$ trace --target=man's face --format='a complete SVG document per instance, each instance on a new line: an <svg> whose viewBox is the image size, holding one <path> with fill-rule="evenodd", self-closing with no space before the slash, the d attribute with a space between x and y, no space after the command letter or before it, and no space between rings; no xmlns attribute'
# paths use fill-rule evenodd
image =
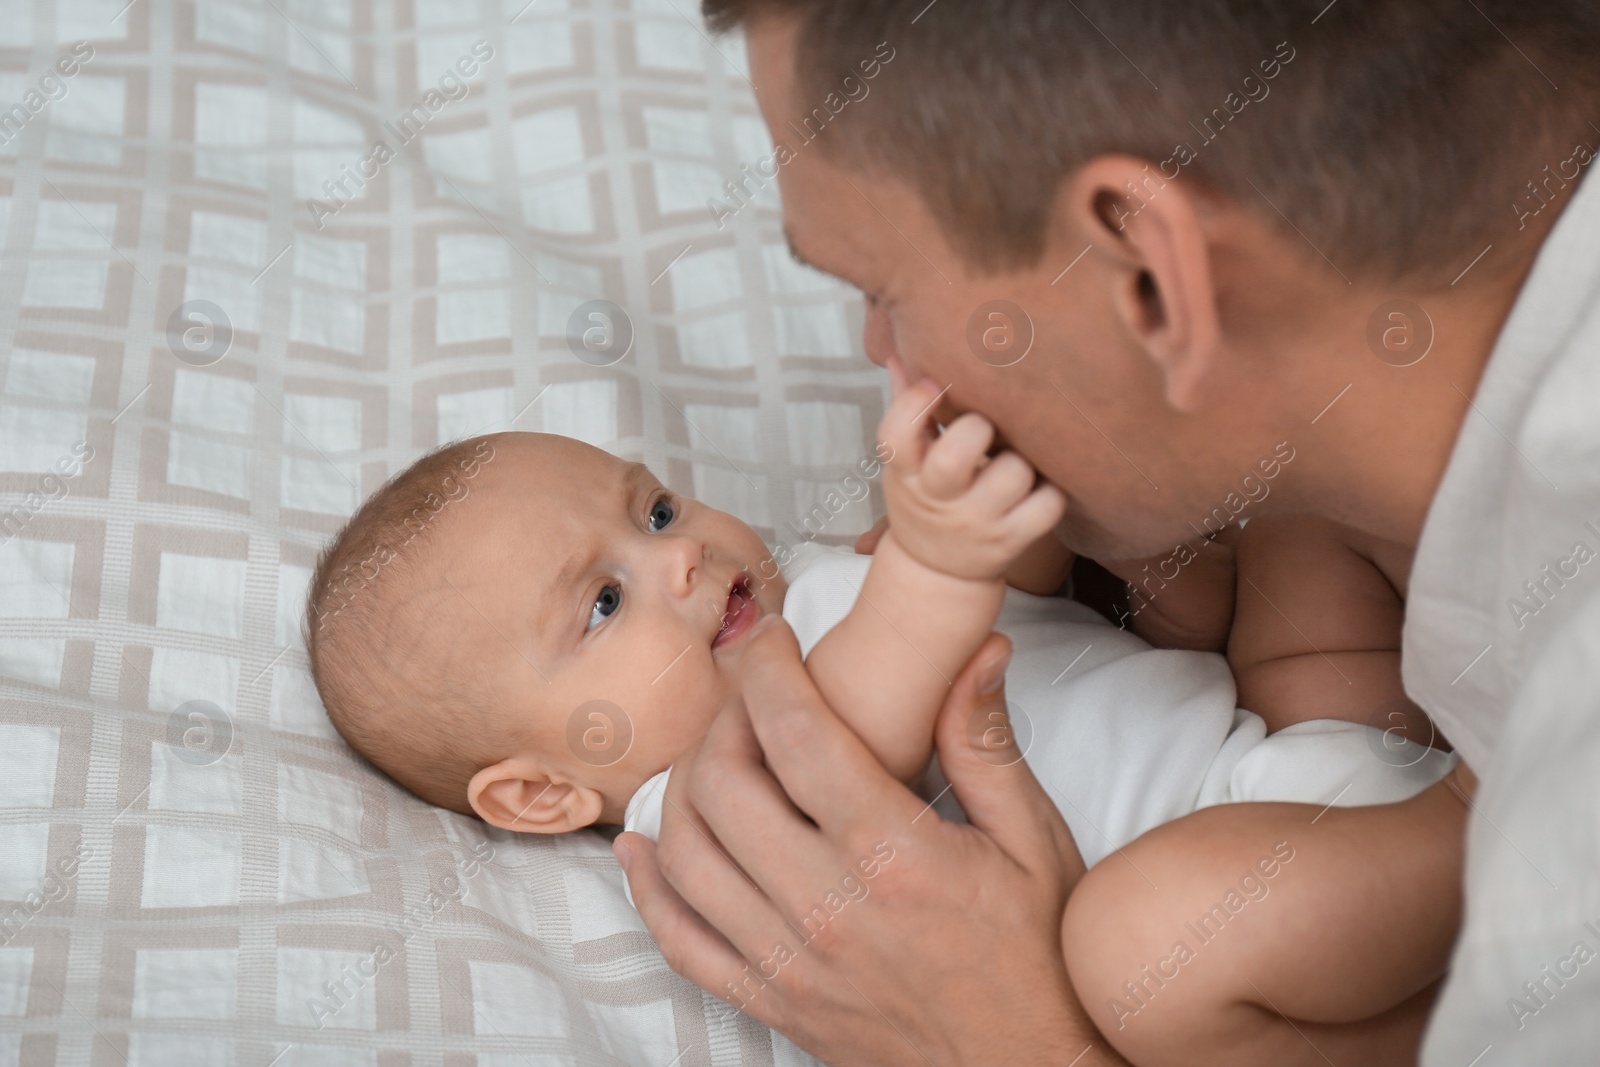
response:
<svg viewBox="0 0 1600 1067"><path fill-rule="evenodd" d="M1092 247L1089 227L1054 226L1038 266L992 275L970 274L917 193L901 182L843 168L823 156L822 141L807 145L797 138L789 119L809 111L813 103L800 99L792 74L794 28L782 19L767 18L748 27L752 75L767 125L796 155L779 171L786 234L795 257L860 288L868 301L864 343L869 358L881 365L897 354L912 374L948 387L939 417L945 423L962 411L975 410L995 421L1003 438L1068 495L1070 505L1059 535L1072 549L1102 560L1159 554L1198 534L1201 521L1282 437L1268 419L1253 427L1247 403L1230 412L1181 413L1166 402L1164 375L1133 337L1118 309L1119 288L1137 284L1137 272ZM1032 328L1031 348L1014 364L1021 342ZM885 106L869 97L850 109ZM836 122L859 121L847 108ZM989 305L1004 300L1024 314ZM878 77L894 78L894 66L886 65Z"/></svg>

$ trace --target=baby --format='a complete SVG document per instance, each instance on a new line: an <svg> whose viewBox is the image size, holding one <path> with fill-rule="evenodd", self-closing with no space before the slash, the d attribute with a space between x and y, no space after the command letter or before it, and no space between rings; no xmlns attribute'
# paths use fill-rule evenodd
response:
<svg viewBox="0 0 1600 1067"><path fill-rule="evenodd" d="M1059 589L1072 560L1052 535L1066 501L1013 451L991 456L993 426L970 412L939 432L932 421L937 389L895 375L895 396L879 430L888 521L870 558L815 549L776 561L756 532L736 518L665 490L646 469L569 438L510 433L458 443L426 456L367 500L323 556L312 584L307 627L313 674L332 721L351 745L420 798L509 830L554 833L618 823L649 833L675 794L669 767L693 750L737 685L721 670L719 652L739 641L761 614L783 612L795 628L818 689L889 771L916 786L930 768L933 720L953 679L998 621L1015 645L1006 686L1034 726L1029 763L1062 776L1057 800L1089 864L1148 830L1206 804L1233 800L1376 803L1412 796L1449 770L1449 759L1418 746L1415 759L1376 760L1368 728L1332 720L1294 722L1269 736L1261 718L1237 709L1232 678L1218 656L1153 648L1070 600L1007 590L1007 576L1039 592ZM1306 917L1276 911L1259 917L1286 932L1252 942L1254 954L1279 970L1296 956L1289 932ZM1089 1005L1107 1034L1126 1028L1128 1016ZM1251 661L1250 636L1241 632L1228 653ZM1281 682L1273 697L1292 704L1298 682ZM1294 857L1288 843L1275 856L1271 877ZM1391 668L1376 661L1355 669L1366 679ZM1157 923L1168 917L1146 913L1107 919ZM1377 1017L1406 998L1397 995L1364 1014ZM1163 1023L1149 1019L1142 1048Z"/></svg>

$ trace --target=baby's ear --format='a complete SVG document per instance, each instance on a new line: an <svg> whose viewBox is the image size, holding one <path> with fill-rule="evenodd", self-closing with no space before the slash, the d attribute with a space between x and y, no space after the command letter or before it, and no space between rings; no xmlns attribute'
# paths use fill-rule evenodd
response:
<svg viewBox="0 0 1600 1067"><path fill-rule="evenodd" d="M491 825L511 831L552 834L567 832L595 824L603 810L604 799L597 790L569 783L555 783L530 761L520 757L512 757L480 770L468 784L468 799L474 811Z"/></svg>

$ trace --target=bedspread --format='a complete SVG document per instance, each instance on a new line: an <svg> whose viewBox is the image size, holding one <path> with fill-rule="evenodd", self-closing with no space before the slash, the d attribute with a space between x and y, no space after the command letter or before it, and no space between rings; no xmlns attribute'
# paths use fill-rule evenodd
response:
<svg viewBox="0 0 1600 1067"><path fill-rule="evenodd" d="M423 451L457 436L513 428L573 434L650 465L668 484L747 518L768 538L845 540L870 524L876 499L839 488L870 446L885 400L882 379L860 356L861 305L846 288L793 264L783 243L774 187L745 168L772 155L735 40L707 36L690 1L435 0L0 0L0 967L0 1064L466 1067L472 1064L809 1064L788 1042L669 972L623 894L621 874L602 835L514 837L413 799L353 755L331 729L310 683L301 633L304 592L318 549L362 498Z"/></svg>

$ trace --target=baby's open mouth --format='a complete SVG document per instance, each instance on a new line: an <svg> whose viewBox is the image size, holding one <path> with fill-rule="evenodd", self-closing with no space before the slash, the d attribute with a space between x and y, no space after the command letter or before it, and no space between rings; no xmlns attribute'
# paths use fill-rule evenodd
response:
<svg viewBox="0 0 1600 1067"><path fill-rule="evenodd" d="M735 639L749 628L759 618L760 610L749 587L748 578L741 574L734 581L728 595L728 599L719 630L712 643L714 649Z"/></svg>

